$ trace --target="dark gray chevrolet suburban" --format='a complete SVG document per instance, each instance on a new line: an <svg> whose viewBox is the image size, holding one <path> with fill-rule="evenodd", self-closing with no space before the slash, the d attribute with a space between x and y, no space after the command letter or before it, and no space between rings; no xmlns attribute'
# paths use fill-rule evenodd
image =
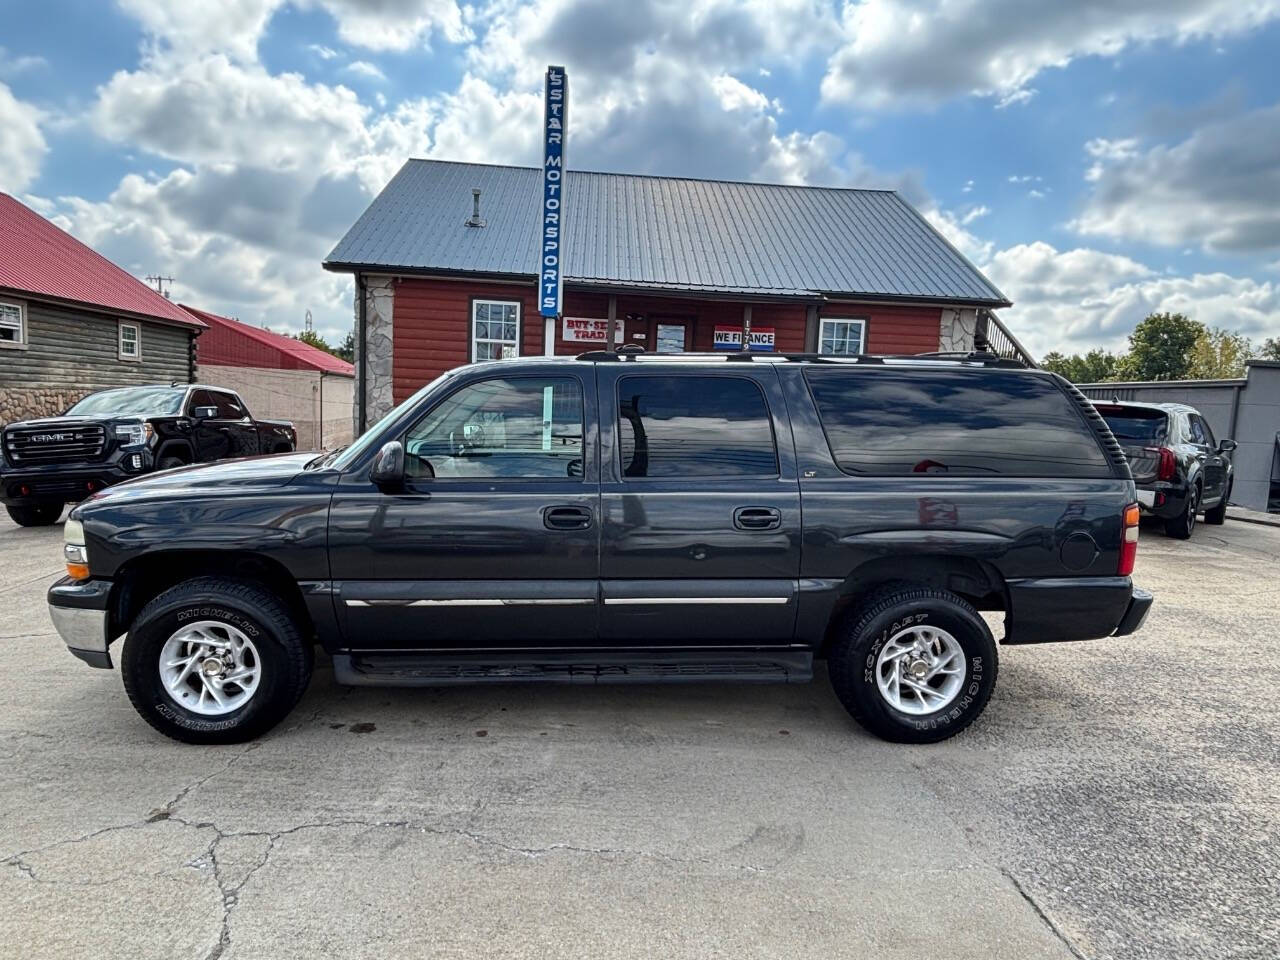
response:
<svg viewBox="0 0 1280 960"><path fill-rule="evenodd" d="M111 643L123 634L123 684L137 711L158 730L181 741L219 743L255 738L285 717L307 688L317 642L333 659L336 679L345 684L420 686L485 682L794 682L810 680L815 659L825 659L837 695L862 726L891 741L932 742L954 735L981 714L997 678L997 643L979 611L1003 611L1005 645L1128 635L1139 627L1153 601L1131 583L1139 510L1125 456L1091 403L1059 377L986 355L923 358L594 353L577 357L494 361L456 369L423 388L348 448L323 456L295 455L174 470L114 487L77 506L66 526L67 576L48 592L53 621L73 653L96 667L112 666Z"/></svg>

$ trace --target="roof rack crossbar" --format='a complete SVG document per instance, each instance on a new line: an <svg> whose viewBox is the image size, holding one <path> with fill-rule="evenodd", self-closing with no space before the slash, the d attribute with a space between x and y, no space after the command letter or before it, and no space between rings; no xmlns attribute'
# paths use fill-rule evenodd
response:
<svg viewBox="0 0 1280 960"><path fill-rule="evenodd" d="M596 350L577 354L576 360L590 362L634 362L641 358L670 361L683 357L694 359L718 359L729 362L803 362L823 364L855 364L882 365L887 361L912 361L964 363L1004 369L1028 369L1024 362L987 352L936 352L916 354L852 355L848 356L810 353L786 353L738 351L728 352L690 352L678 354L650 354L631 351Z"/></svg>

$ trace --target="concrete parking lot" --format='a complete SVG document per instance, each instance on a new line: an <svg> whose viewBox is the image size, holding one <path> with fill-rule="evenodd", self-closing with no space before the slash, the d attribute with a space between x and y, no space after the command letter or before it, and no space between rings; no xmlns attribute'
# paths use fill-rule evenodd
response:
<svg viewBox="0 0 1280 960"><path fill-rule="evenodd" d="M1280 529L1230 521L1178 543L1144 527L1136 580L1157 593L1156 607L1140 635L1086 644L1003 649L997 692L984 717L961 738L933 747L896 747L865 736L836 702L825 679L804 687L482 688L425 691L342 689L322 665L298 711L266 739L241 747L195 748L164 740L132 712L116 672L94 671L70 657L54 633L42 598L59 569L61 528L27 530L0 521L0 637L5 691L0 721L0 956L169 958L608 957L1163 958L1280 957Z"/></svg>

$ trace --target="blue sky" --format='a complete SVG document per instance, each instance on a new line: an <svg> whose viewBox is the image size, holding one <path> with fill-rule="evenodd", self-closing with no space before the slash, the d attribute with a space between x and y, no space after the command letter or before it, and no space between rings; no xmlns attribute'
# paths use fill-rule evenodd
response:
<svg viewBox="0 0 1280 960"><path fill-rule="evenodd" d="M869 0L846 4L791 0L550 0L459 4L452 0L230 0L218 5L176 0L118 0L114 3L0 1L0 188L19 197L133 272L173 275L176 298L280 330L298 330L309 308L322 332L338 340L350 326L350 282L320 270L319 261L408 155L512 163L536 162L542 71L550 61L566 65L573 95L568 160L580 168L776 181L896 187L928 216L1016 302L1005 318L1034 351L1115 348L1149 309L1177 309L1256 339L1280 335L1280 42L1280 0L1139 0L1032 5L1019 0Z"/></svg>

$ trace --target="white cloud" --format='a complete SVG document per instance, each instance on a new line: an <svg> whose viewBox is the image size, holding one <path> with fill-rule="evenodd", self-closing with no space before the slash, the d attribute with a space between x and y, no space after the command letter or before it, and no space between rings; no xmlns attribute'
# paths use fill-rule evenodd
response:
<svg viewBox="0 0 1280 960"><path fill-rule="evenodd" d="M959 222L962 226L966 226L978 219L988 215L991 211L990 208L984 205L980 205L971 208L961 217Z"/></svg>
<svg viewBox="0 0 1280 960"><path fill-rule="evenodd" d="M4 47L0 45L0 77L9 77L35 70L47 69L49 65L47 59L42 56L29 54L13 56Z"/></svg>
<svg viewBox="0 0 1280 960"><path fill-rule="evenodd" d="M1083 234L1172 246L1194 245L1209 251L1250 252L1280 248L1280 114L1280 103L1205 124L1180 143L1142 148L1137 140L1092 140L1084 148L1093 161L1085 176L1093 186L1084 207L1071 226Z"/></svg>
<svg viewBox="0 0 1280 960"><path fill-rule="evenodd" d="M349 63L344 69L345 71L374 80L381 82L386 81L386 76L380 68L374 64L367 61L359 60Z"/></svg>
<svg viewBox="0 0 1280 960"><path fill-rule="evenodd" d="M1009 175L1006 180L1012 184L1017 184L1035 182L1041 182L1041 177L1037 175Z"/></svg>
<svg viewBox="0 0 1280 960"><path fill-rule="evenodd" d="M1255 339L1280 334L1280 284L1219 273L1200 273L1189 276L1165 276L1130 257L1084 248L1061 251L1044 242L1017 245L995 253L982 268L1016 305L1000 314L1036 357L1054 349L1075 353L1100 346L1112 350L1123 349L1128 334L1141 319L1153 311L1180 311L1208 325L1240 331Z"/></svg>
<svg viewBox="0 0 1280 960"><path fill-rule="evenodd" d="M318 0L319 4L331 14L337 22L339 36L345 43L374 50L405 51L425 43L434 31L439 31L449 42L460 43L470 40L472 36L464 21L462 10L456 0Z"/></svg>
<svg viewBox="0 0 1280 960"><path fill-rule="evenodd" d="M727 111L744 110L762 111L769 107L769 100L763 93L748 86L730 75L722 74L711 80L712 88L716 94L721 108Z"/></svg>
<svg viewBox="0 0 1280 960"><path fill-rule="evenodd" d="M1044 69L1064 67L1076 58L1088 56L1113 56L1137 44L1159 41L1183 42L1234 35L1280 15L1280 1L1268 0L1079 0L1072 2L1029 3L1024 0L845 0L842 19L843 44L831 57L822 84L823 98L874 107L937 103L967 93L1007 98L1020 92Z"/></svg>
<svg viewBox="0 0 1280 960"><path fill-rule="evenodd" d="M16 98L7 85L0 83L0 174L0 190L15 193L26 189L38 176L48 148L40 127L43 115L37 108Z"/></svg>
<svg viewBox="0 0 1280 960"><path fill-rule="evenodd" d="M307 45L307 49L323 60L331 60L338 57L339 53L332 48L321 44L312 43Z"/></svg>
<svg viewBox="0 0 1280 960"><path fill-rule="evenodd" d="M974 179L969 179L963 184L961 192L965 193L969 193L973 190L975 183Z"/></svg>
<svg viewBox="0 0 1280 960"><path fill-rule="evenodd" d="M995 105L995 109L1002 110L1014 105L1025 104L1031 100L1040 92L1034 88L1021 88L1002 95Z"/></svg>

